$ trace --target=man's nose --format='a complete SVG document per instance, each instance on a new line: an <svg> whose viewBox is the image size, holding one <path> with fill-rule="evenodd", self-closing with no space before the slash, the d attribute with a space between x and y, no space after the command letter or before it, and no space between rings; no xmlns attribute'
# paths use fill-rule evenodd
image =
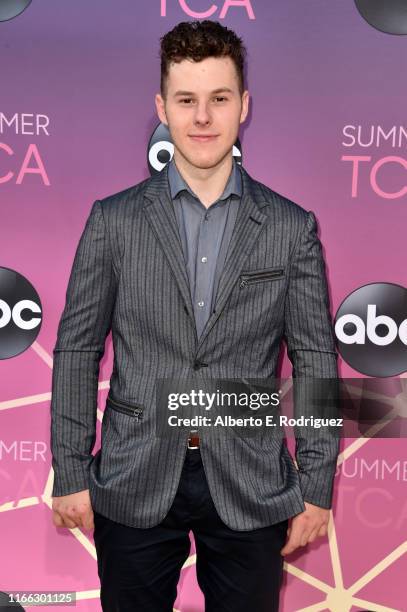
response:
<svg viewBox="0 0 407 612"><path fill-rule="evenodd" d="M202 103L197 105L194 119L196 123L201 124L206 124L210 123L211 119L211 117L206 104Z"/></svg>

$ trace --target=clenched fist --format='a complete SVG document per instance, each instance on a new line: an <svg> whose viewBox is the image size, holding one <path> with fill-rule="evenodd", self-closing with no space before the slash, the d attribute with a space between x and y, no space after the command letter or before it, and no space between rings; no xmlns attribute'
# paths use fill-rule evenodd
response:
<svg viewBox="0 0 407 612"><path fill-rule="evenodd" d="M86 529L94 529L94 517L88 489L77 492L63 496L54 497L52 502L53 518L53 523L58 527L66 527L70 528L79 527L83 527Z"/></svg>

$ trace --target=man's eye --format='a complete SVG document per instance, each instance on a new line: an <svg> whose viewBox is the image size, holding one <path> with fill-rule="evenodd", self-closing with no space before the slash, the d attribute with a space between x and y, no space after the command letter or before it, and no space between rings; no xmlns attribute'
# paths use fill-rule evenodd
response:
<svg viewBox="0 0 407 612"><path fill-rule="evenodd" d="M216 96L214 99L218 101L220 101L227 100L227 98L223 96ZM193 99L191 98L185 98L180 100L181 103L187 103L191 101Z"/></svg>

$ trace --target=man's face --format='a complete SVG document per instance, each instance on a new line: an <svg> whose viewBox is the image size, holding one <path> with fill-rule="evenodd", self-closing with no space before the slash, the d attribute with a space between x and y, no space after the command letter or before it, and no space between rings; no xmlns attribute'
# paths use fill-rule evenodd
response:
<svg viewBox="0 0 407 612"><path fill-rule="evenodd" d="M248 103L249 95L247 89L240 97L237 74L233 61L230 57L215 58L210 57L198 62L185 59L179 63L171 63L167 80L167 98L165 102L160 94L156 94L155 102L160 121L168 126L175 149L175 153L181 155L186 162L197 168L211 168L217 165L227 156L231 155L232 148L238 136L239 126L245 119L248 111ZM213 137L206 139L193 138L198 135L209 135Z"/></svg>

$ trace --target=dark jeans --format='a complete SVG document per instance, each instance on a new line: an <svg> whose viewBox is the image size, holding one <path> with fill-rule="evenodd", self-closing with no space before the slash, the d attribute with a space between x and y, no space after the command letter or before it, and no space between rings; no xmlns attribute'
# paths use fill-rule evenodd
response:
<svg viewBox="0 0 407 612"><path fill-rule="evenodd" d="M286 539L288 519L270 526L250 531L239 531L231 529L221 521L211 498L201 458L200 449L187 451L178 490L168 514L160 524L151 528L133 528L115 522L94 511L94 535L101 586L101 603L104 612L172 612L177 593L177 585L181 569L190 552L189 530L193 531L196 547L196 570L198 583L205 597L205 612L277 612L284 560L280 553Z"/></svg>

